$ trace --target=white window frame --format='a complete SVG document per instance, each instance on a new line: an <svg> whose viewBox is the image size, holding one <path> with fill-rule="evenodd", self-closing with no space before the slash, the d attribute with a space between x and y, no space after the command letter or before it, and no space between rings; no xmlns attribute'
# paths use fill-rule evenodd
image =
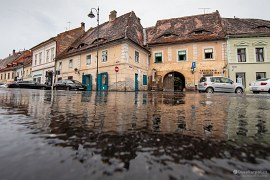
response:
<svg viewBox="0 0 270 180"><path fill-rule="evenodd" d="M102 50L102 63L104 63L108 62L108 50ZM106 52L106 60L104 60L104 52Z"/></svg>
<svg viewBox="0 0 270 180"><path fill-rule="evenodd" d="M37 66L38 56L38 54L35 54L35 61L34 65Z"/></svg>
<svg viewBox="0 0 270 180"><path fill-rule="evenodd" d="M43 64L42 63L42 52L40 52L39 55L39 65Z"/></svg>
<svg viewBox="0 0 270 180"><path fill-rule="evenodd" d="M212 46L208 46L210 47L203 47L202 52L203 60L210 61L215 60L215 48ZM212 54L212 58L206 59L205 56L205 50L207 49L212 49L213 50Z"/></svg>
<svg viewBox="0 0 270 180"><path fill-rule="evenodd" d="M69 68L73 68L73 59L69 59L69 67L68 65Z"/></svg>
<svg viewBox="0 0 270 180"><path fill-rule="evenodd" d="M50 62L49 57L50 57L49 54L50 50L48 50L50 49L46 50L46 61L47 63Z"/></svg>
<svg viewBox="0 0 270 180"><path fill-rule="evenodd" d="M153 63L156 64L160 64L164 63L164 52L162 51L154 51L153 54ZM155 60L156 55L155 57L156 53L161 53L162 57L162 61L160 63L156 63Z"/></svg>
<svg viewBox="0 0 270 180"><path fill-rule="evenodd" d="M140 63L140 52L137 50L135 50L134 53L134 62L136 63ZM136 51L138 54L138 56L136 56Z"/></svg>
<svg viewBox="0 0 270 180"><path fill-rule="evenodd" d="M177 50L176 51L176 58L177 56L176 61L179 62L184 62L188 61L188 49L179 49ZM185 51L186 53L186 60L179 60L179 53L178 55L179 51Z"/></svg>
<svg viewBox="0 0 270 180"><path fill-rule="evenodd" d="M255 46L254 49L254 62L257 63L263 63L267 62L267 55L266 50L268 49L262 46ZM256 56L257 58L256 51L257 48L262 48L263 50L263 59L264 57L263 61L257 61Z"/></svg>
<svg viewBox="0 0 270 180"><path fill-rule="evenodd" d="M86 65L91 65L92 58L92 54L87 54L86 56ZM88 58L87 57L90 56L90 62L88 62Z"/></svg>
<svg viewBox="0 0 270 180"><path fill-rule="evenodd" d="M59 64L58 69L61 70L62 70L62 61L60 61Z"/></svg>
<svg viewBox="0 0 270 180"><path fill-rule="evenodd" d="M51 61L54 61L55 55L55 51L54 53L55 49L54 47L52 48L51 49Z"/></svg>

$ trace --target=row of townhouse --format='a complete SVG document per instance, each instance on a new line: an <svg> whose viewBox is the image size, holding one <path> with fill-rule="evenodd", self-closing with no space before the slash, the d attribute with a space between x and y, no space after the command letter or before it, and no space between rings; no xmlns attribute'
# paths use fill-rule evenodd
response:
<svg viewBox="0 0 270 180"><path fill-rule="evenodd" d="M33 47L29 50L25 50L17 52L14 49L12 54L0 61L0 82L5 83L9 83L9 82L25 80L25 81L30 80L51 85L55 82L54 76L55 68L55 57L60 54L74 42L78 38L84 34L85 30L85 24L81 22L81 27L77 28L61 33L56 36L49 39Z"/></svg>
<svg viewBox="0 0 270 180"><path fill-rule="evenodd" d="M228 77L237 82L243 83L246 88L250 82L260 78L270 76L270 21L255 19L221 18L218 11L207 14L160 20L153 27L143 28L139 19L133 11L118 17L116 11L111 11L108 21L85 32L83 22L80 28L65 32L39 44L31 49L32 57L32 79L41 83L53 84L56 80L67 79L74 79L86 84L88 90L118 90L125 91L148 90L181 91L185 89L194 89L202 76L211 76L215 75ZM119 69L117 73L114 68Z"/></svg>

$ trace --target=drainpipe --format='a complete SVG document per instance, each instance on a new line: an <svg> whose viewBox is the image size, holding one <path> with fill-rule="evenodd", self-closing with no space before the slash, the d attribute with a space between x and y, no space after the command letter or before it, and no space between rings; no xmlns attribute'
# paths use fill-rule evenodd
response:
<svg viewBox="0 0 270 180"><path fill-rule="evenodd" d="M227 34L226 39L227 39L226 43L227 47L226 46L227 50L227 56L226 54L227 58L227 72L228 70L227 74L228 72L228 78L230 78L230 70L229 61L229 57L230 49L229 51L230 47L229 42L229 37Z"/></svg>
<svg viewBox="0 0 270 180"><path fill-rule="evenodd" d="M55 49L55 56L53 60L54 60L54 69L53 78L53 82L51 88L52 90L53 88L53 87L56 81L56 63L57 49L57 40L55 40L56 44Z"/></svg>

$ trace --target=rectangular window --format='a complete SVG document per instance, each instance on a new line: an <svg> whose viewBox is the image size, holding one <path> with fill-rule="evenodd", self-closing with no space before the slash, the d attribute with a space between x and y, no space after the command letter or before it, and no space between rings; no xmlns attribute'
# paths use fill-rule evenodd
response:
<svg viewBox="0 0 270 180"><path fill-rule="evenodd" d="M69 81L70 80L73 80L73 76L68 76Z"/></svg>
<svg viewBox="0 0 270 180"><path fill-rule="evenodd" d="M10 73L8 73L8 79L10 79Z"/></svg>
<svg viewBox="0 0 270 180"><path fill-rule="evenodd" d="M159 53L155 53L155 63L162 63L162 54L160 51Z"/></svg>
<svg viewBox="0 0 270 180"><path fill-rule="evenodd" d="M264 78L266 78L266 72L256 72L256 80Z"/></svg>
<svg viewBox="0 0 270 180"><path fill-rule="evenodd" d="M139 63L139 52L137 51L135 51L135 62L138 63Z"/></svg>
<svg viewBox="0 0 270 180"><path fill-rule="evenodd" d="M244 48L240 48L238 49L237 50L237 54L238 62L246 62L246 49Z"/></svg>
<svg viewBox="0 0 270 180"><path fill-rule="evenodd" d="M178 51L178 61L185 61L186 59L186 50L180 50L182 51Z"/></svg>
<svg viewBox="0 0 270 180"><path fill-rule="evenodd" d="M73 60L71 58L69 61L69 68L72 68L73 66Z"/></svg>
<svg viewBox="0 0 270 180"><path fill-rule="evenodd" d="M103 50L105 51L102 51L102 62L107 62L108 58L108 54L107 50Z"/></svg>
<svg viewBox="0 0 270 180"><path fill-rule="evenodd" d="M38 77L37 80L38 83L41 83L41 77Z"/></svg>
<svg viewBox="0 0 270 180"><path fill-rule="evenodd" d="M242 84L245 88L246 86L246 78L245 73L241 72L237 73L236 74L236 82Z"/></svg>
<svg viewBox="0 0 270 180"><path fill-rule="evenodd" d="M208 49L204 49L204 55L205 59L213 59L213 49L211 48L206 48Z"/></svg>
<svg viewBox="0 0 270 180"><path fill-rule="evenodd" d="M59 70L63 69L62 68L62 62L59 62Z"/></svg>
<svg viewBox="0 0 270 180"><path fill-rule="evenodd" d="M5 81L6 79L6 72L4 78L5 76Z"/></svg>
<svg viewBox="0 0 270 180"><path fill-rule="evenodd" d="M147 85L147 75L143 75L143 85Z"/></svg>
<svg viewBox="0 0 270 180"><path fill-rule="evenodd" d="M14 77L14 71L12 74L12 80Z"/></svg>
<svg viewBox="0 0 270 180"><path fill-rule="evenodd" d="M56 48L51 48L51 61L54 61L55 55L54 51L55 49Z"/></svg>
<svg viewBox="0 0 270 180"><path fill-rule="evenodd" d="M33 65L37 65L38 54L35 54L35 64Z"/></svg>
<svg viewBox="0 0 270 180"><path fill-rule="evenodd" d="M39 64L43 63L42 62L42 52L40 52L39 55Z"/></svg>
<svg viewBox="0 0 270 180"><path fill-rule="evenodd" d="M87 55L86 58L86 65L90 65L91 63L91 55Z"/></svg>
<svg viewBox="0 0 270 180"><path fill-rule="evenodd" d="M262 48L256 48L256 62L264 62L264 49Z"/></svg>
<svg viewBox="0 0 270 180"><path fill-rule="evenodd" d="M59 76L58 81L62 80L62 77L60 77Z"/></svg>
<svg viewBox="0 0 270 180"><path fill-rule="evenodd" d="M3 74L1 74L1 81L3 78Z"/></svg>
<svg viewBox="0 0 270 180"><path fill-rule="evenodd" d="M46 53L46 62L49 62L49 50L47 50Z"/></svg>

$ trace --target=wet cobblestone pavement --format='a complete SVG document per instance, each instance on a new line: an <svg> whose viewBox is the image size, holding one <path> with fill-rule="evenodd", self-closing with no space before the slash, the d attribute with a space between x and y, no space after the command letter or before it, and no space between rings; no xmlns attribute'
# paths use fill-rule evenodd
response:
<svg viewBox="0 0 270 180"><path fill-rule="evenodd" d="M151 92L111 92L107 93L60 91L53 91L14 89L0 89L0 180L15 180L20 179L31 180L56 179L60 180L87 179L127 179L131 180L144 179L154 180L159 179L171 180L180 179L244 179L248 177L252 179L270 179L270 94L251 95L219 94L180 93L176 94Z"/></svg>

